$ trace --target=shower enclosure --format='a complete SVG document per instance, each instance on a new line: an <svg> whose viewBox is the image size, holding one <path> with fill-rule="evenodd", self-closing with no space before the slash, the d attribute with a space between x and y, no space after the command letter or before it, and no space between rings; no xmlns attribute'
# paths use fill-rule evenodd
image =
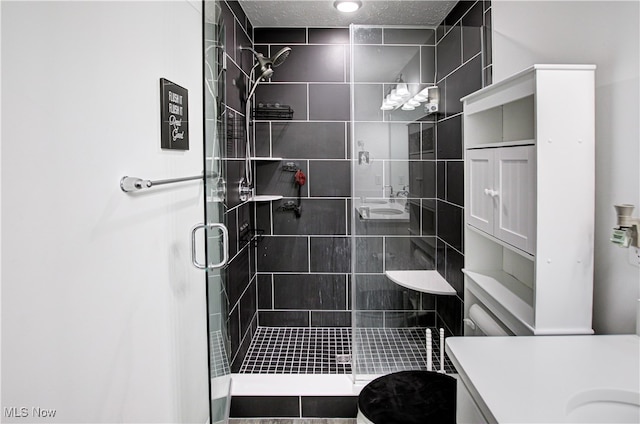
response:
<svg viewBox="0 0 640 424"><path fill-rule="evenodd" d="M462 158L456 155L461 114L455 107L469 75L480 75L478 51L460 65L442 66L448 56L461 52L461 25L439 28L439 42L433 28L353 25L349 28L250 28L239 7L233 10L227 2L205 1L204 35L205 119L207 222L222 217L229 225L231 236L230 262L223 272L208 271L208 286L212 422L224 422L228 414L231 373L262 374L257 380L269 380L269 374L350 374L359 384L391 372L428 368L426 330L430 328L434 338L433 367L440 368L439 327L445 327L447 335L458 334L459 298L441 275L455 285L463 247L455 235L463 224L451 210L461 213L454 194L462 191ZM246 100L253 91L252 105L290 105L292 113L285 117L251 116L252 108ZM287 44L292 45L291 56L267 81L255 81L289 51ZM217 231L208 237L207 252L214 257L221 250ZM254 401L235 396L232 411L252 409ZM293 169L303 170L309 179L304 186L294 185ZM254 379L234 374L234 387ZM401 278L417 274L421 287ZM289 204L301 205L301 215L285 206ZM484 4L475 4L482 16Z"/></svg>
<svg viewBox="0 0 640 424"><path fill-rule="evenodd" d="M396 271L430 271L434 274L420 274L420 281L427 275L437 279L438 245L436 235L436 169L434 145L438 99L435 83L435 30L426 28L351 25L350 29L351 71L352 206L351 210L352 246L351 269L352 299L352 368L355 381L368 381L377 376L406 369L422 369L426 368L425 341L426 328L436 328L436 310L437 294L405 287L405 283Z"/></svg>

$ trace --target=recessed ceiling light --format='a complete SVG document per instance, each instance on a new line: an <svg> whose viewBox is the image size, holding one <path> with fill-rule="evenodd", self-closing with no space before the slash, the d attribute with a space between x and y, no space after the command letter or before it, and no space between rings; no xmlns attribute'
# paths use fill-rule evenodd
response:
<svg viewBox="0 0 640 424"><path fill-rule="evenodd" d="M358 10L362 6L362 2L357 0L338 0L334 2L334 7L341 12L348 13L354 12Z"/></svg>

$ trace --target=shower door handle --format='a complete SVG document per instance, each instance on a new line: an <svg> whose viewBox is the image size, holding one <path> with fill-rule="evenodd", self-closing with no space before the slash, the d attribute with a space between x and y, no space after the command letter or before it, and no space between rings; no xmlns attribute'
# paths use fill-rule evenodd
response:
<svg viewBox="0 0 640 424"><path fill-rule="evenodd" d="M211 270L221 268L227 264L229 255L229 241L228 231L225 225L220 223L211 223L209 224L199 224L192 228L191 235L191 243L192 241L191 250L192 262L195 267L199 269L206 269ZM223 249L222 260L218 263L209 265L198 263L196 256L196 232L200 229L205 229L205 237L206 235L206 230L212 230L216 228L220 230L222 238Z"/></svg>

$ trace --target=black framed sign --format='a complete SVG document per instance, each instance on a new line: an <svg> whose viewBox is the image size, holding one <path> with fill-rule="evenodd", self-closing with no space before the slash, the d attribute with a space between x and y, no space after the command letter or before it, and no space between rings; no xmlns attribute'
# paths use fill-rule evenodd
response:
<svg viewBox="0 0 640 424"><path fill-rule="evenodd" d="M189 150L188 107L188 90L164 78L160 78L161 110L161 148L166 149Z"/></svg>

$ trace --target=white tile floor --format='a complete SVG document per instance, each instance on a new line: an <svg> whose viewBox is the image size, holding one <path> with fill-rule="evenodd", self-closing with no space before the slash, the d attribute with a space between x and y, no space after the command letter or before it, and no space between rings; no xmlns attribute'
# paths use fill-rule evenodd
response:
<svg viewBox="0 0 640 424"><path fill-rule="evenodd" d="M224 346L223 337L221 332L217 331L212 333L209 339L210 347L210 366L211 378L219 377L230 373L230 368Z"/></svg>
<svg viewBox="0 0 640 424"><path fill-rule="evenodd" d="M270 374L350 374L352 370L352 362L342 362L352 354L352 345L351 328L319 328L259 327L252 341L239 373ZM426 328L364 328L357 330L355 339L356 353L356 374L365 374L376 375L405 370L427 369L426 344ZM433 340L432 362L434 371L440 369L440 360L438 330L432 328ZM445 371L449 373L454 372L453 366L445 356Z"/></svg>

